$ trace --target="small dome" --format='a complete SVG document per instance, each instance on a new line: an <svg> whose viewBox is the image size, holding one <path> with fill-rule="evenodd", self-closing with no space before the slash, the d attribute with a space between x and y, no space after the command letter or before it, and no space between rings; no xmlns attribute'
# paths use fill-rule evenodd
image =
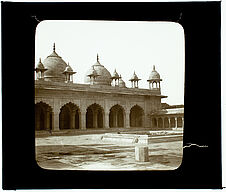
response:
<svg viewBox="0 0 226 192"><path fill-rule="evenodd" d="M94 70L94 66L92 66L92 68L86 73L89 75L86 75L90 77L94 77L98 76L98 75L95 69Z"/></svg>
<svg viewBox="0 0 226 192"><path fill-rule="evenodd" d="M149 80L160 80L160 75L159 74L155 69L155 65L153 65L153 69L149 77Z"/></svg>
<svg viewBox="0 0 226 192"><path fill-rule="evenodd" d="M64 82L65 80L65 75L63 73L68 65L66 63L55 51L55 45L54 43L53 52L53 53L46 58L43 63L46 68L48 69L45 73L45 78L46 80L55 81L59 81Z"/></svg>
<svg viewBox="0 0 226 192"><path fill-rule="evenodd" d="M87 72L85 76L85 80L84 78L85 83L90 83L90 79L89 75L92 73L93 69L96 71L97 75L96 80L95 78L94 84L103 85L111 85L111 75L109 71L102 65L100 64L98 54L97 56L97 62L93 65L92 66Z"/></svg>
<svg viewBox="0 0 226 192"><path fill-rule="evenodd" d="M116 73L116 69L115 69L112 75L112 78L116 78L115 79L119 78L119 76L117 72Z"/></svg>
<svg viewBox="0 0 226 192"><path fill-rule="evenodd" d="M134 70L134 73L131 78L130 81L139 80L140 80L136 74Z"/></svg>
<svg viewBox="0 0 226 192"><path fill-rule="evenodd" d="M122 78L120 74L119 81L119 87L126 87L126 85L124 81L123 82Z"/></svg>
<svg viewBox="0 0 226 192"><path fill-rule="evenodd" d="M45 69L45 68L41 61L41 57L39 60L39 62L36 67L36 69Z"/></svg>
<svg viewBox="0 0 226 192"><path fill-rule="evenodd" d="M64 71L65 72L73 72L73 69L70 67L69 62Z"/></svg>

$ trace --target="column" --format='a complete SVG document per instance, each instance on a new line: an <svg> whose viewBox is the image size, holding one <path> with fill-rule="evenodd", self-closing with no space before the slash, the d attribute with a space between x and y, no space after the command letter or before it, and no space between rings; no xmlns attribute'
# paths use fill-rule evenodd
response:
<svg viewBox="0 0 226 192"><path fill-rule="evenodd" d="M105 112L104 117L104 128L109 128L109 112Z"/></svg>
<svg viewBox="0 0 226 192"><path fill-rule="evenodd" d="M71 114L71 118L70 127L71 129L75 129L75 116L76 112L74 109Z"/></svg>
<svg viewBox="0 0 226 192"><path fill-rule="evenodd" d="M162 123L163 121L162 128L165 128L165 125L164 118L162 118Z"/></svg>
<svg viewBox="0 0 226 192"><path fill-rule="evenodd" d="M182 117L182 128L184 128L184 117Z"/></svg>
<svg viewBox="0 0 226 192"><path fill-rule="evenodd" d="M53 119L52 123L53 131L59 131L59 112L54 112L53 115L52 121Z"/></svg>
<svg viewBox="0 0 226 192"><path fill-rule="evenodd" d="M168 118L169 124L169 128L171 128L171 120L169 116Z"/></svg>
<svg viewBox="0 0 226 192"><path fill-rule="evenodd" d="M177 117L175 117L175 128L178 128L177 121Z"/></svg>
<svg viewBox="0 0 226 192"><path fill-rule="evenodd" d="M125 114L126 112L126 122L125 126L126 128L130 128L130 111L126 111Z"/></svg>
<svg viewBox="0 0 226 192"><path fill-rule="evenodd" d="M50 130L50 112L51 111L47 110L46 115L46 129L49 130Z"/></svg>
<svg viewBox="0 0 226 192"><path fill-rule="evenodd" d="M84 110L85 111L81 111L80 120L80 129L85 130L86 128L86 111Z"/></svg>
<svg viewBox="0 0 226 192"><path fill-rule="evenodd" d="M157 124L157 128L159 128L158 123L158 118L156 118L157 122L156 120Z"/></svg>

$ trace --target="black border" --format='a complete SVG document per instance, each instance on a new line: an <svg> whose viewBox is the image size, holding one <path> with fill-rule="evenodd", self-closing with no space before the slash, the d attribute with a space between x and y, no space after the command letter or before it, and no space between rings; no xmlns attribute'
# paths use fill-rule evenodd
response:
<svg viewBox="0 0 226 192"><path fill-rule="evenodd" d="M207 188L218 189L222 187L221 178L221 99L220 46L220 12L221 2L177 2L171 3L167 2L157 3L42 3L22 3L2 2L2 101L2 121L3 129L2 133L3 151L3 189L32 189L95 188L125 188L129 189L158 188L164 189L171 188ZM185 117L184 144L193 143L209 146L205 148L192 147L184 149L183 163L177 170L171 171L126 171L122 172L112 171L53 171L41 169L35 162L34 141L34 74L33 70L34 66L35 29L38 23L43 20L110 20L141 21L169 21L178 22L183 26L185 33L186 69L185 80Z"/></svg>

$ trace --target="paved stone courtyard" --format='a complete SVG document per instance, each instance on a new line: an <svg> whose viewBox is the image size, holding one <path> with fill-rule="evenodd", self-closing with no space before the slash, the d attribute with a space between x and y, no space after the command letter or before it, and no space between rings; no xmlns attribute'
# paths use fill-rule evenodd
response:
<svg viewBox="0 0 226 192"><path fill-rule="evenodd" d="M178 168L180 165L182 160L183 146L183 135L182 131L167 131L168 134L156 135L151 138L151 144L147 145L149 149L149 162L141 162L135 161L135 146L138 144L131 143L103 141L99 138L104 134L100 131L91 130L86 132L79 131L66 133L52 133L52 135L45 132L41 132L36 135L36 160L39 166L46 169L65 170L172 170Z"/></svg>

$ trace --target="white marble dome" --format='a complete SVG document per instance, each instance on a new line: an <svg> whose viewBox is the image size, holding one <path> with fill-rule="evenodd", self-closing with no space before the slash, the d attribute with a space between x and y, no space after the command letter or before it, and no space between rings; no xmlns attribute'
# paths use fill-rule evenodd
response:
<svg viewBox="0 0 226 192"><path fill-rule="evenodd" d="M155 66L154 64L153 69L149 77L149 80L160 80L160 74L155 70Z"/></svg>
<svg viewBox="0 0 226 192"><path fill-rule="evenodd" d="M95 70L98 76L96 78L94 82L94 84L101 85L111 85L111 75L109 71L102 65L100 64L98 56L97 57L97 62L93 65L92 65L90 69L86 72L84 80L85 83L90 83L90 77L87 75L90 75L91 71Z"/></svg>
<svg viewBox="0 0 226 192"><path fill-rule="evenodd" d="M46 58L43 62L44 67L47 69L49 69L44 73L45 80L50 81L57 81L64 82L65 80L65 75L63 73L65 70L67 66L66 62L55 52L55 44L53 48L53 53Z"/></svg>

